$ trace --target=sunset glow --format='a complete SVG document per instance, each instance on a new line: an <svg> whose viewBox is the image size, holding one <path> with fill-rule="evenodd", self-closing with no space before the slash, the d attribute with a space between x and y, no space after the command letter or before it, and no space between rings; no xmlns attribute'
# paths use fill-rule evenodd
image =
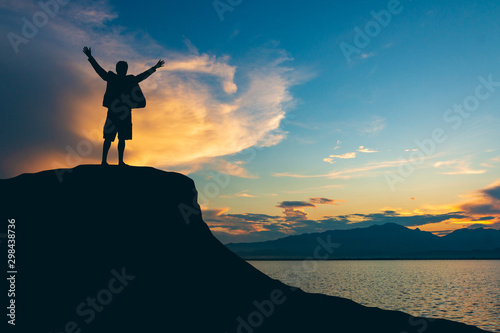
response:
<svg viewBox="0 0 500 333"><path fill-rule="evenodd" d="M140 85L147 99L147 108L132 110L133 140L127 142L125 157L128 164L184 173L195 181L205 220L222 242L269 240L292 234L359 227L392 222L442 235L461 228L500 228L500 88L498 4L458 1L459 5L422 1L404 2L400 13L360 48L356 31L373 20L371 12L388 7L382 0L360 5L322 1L311 4L292 2L285 5L245 2L220 16L209 1L195 3L169 2L143 5L148 17L135 16L136 6L120 6L118 1L101 0L92 2L70 2L28 42L14 47L7 37L2 39L0 65L3 73L2 148L1 178L13 177L23 173L101 163L102 130L107 110L101 105L106 83L97 76L81 51L83 45L91 45L95 57L105 69L114 71L117 60L127 60L130 74L139 74L164 58L166 65ZM7 1L0 4L0 27L3 36L22 30L22 18L40 10L36 2ZM109 163L117 164L116 140L110 149ZM28 86L34 93L26 95Z"/></svg>

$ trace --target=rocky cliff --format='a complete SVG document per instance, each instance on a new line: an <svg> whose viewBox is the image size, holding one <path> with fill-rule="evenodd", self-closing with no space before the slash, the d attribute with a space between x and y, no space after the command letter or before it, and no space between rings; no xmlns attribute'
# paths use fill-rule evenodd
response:
<svg viewBox="0 0 500 333"><path fill-rule="evenodd" d="M186 176L145 167L120 167L80 166L73 169L44 171L36 174L24 174L14 178L0 181L2 197L2 232L6 234L9 227L15 232L14 273L7 275L15 278L4 283L5 291L13 286L15 295L7 297L2 290L2 308L12 316L12 309L5 310L14 299L15 326L6 323L9 317L2 315L9 332L50 332L54 333L109 332L324 332L481 332L476 328L449 321L414 318L405 313L365 307L346 299L316 294L308 294L272 279L255 269L216 240L202 219L194 183ZM7 238L3 237L0 244L2 256L7 259Z"/></svg>

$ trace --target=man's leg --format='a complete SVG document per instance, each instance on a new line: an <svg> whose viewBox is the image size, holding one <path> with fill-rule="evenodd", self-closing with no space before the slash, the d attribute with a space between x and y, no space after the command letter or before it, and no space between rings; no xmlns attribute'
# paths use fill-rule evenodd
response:
<svg viewBox="0 0 500 333"><path fill-rule="evenodd" d="M119 162L119 165L126 165L123 160L125 147L125 140L121 139L120 139L118 143Z"/></svg>
<svg viewBox="0 0 500 333"><path fill-rule="evenodd" d="M103 145L102 160L101 164L104 165L108 165L107 160L108 151L109 151L111 144L111 140L107 139L105 139Z"/></svg>
<svg viewBox="0 0 500 333"><path fill-rule="evenodd" d="M124 162L125 140L129 140L132 139L132 131L131 112L130 108L127 113L123 115L119 123L118 130L118 138L119 140L118 145L119 161L119 165L124 166L128 166Z"/></svg>

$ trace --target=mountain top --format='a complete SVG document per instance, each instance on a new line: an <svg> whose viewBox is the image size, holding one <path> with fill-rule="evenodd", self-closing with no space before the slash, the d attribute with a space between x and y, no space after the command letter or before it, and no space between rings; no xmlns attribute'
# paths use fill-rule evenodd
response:
<svg viewBox="0 0 500 333"><path fill-rule="evenodd" d="M233 243L225 245L244 259L264 259L268 260L293 259L299 260L309 257L317 244L318 239L328 239L332 242L338 244L337 248L324 259L500 259L500 230L490 229L460 229L442 237L417 229L413 230L394 223L381 224L362 228L356 228L344 230L331 230L320 233L289 236L270 241L250 243Z"/></svg>

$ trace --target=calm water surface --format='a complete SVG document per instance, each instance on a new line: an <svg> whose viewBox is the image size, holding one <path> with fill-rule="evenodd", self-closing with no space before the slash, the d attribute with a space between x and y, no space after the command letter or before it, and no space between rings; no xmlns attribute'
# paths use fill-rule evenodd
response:
<svg viewBox="0 0 500 333"><path fill-rule="evenodd" d="M305 291L343 297L350 299L367 306L373 306L385 309L403 311L414 316L442 318L463 322L489 331L500 332L500 260L388 260L386 261L248 261L255 267L271 277L293 286L297 286Z"/></svg>

